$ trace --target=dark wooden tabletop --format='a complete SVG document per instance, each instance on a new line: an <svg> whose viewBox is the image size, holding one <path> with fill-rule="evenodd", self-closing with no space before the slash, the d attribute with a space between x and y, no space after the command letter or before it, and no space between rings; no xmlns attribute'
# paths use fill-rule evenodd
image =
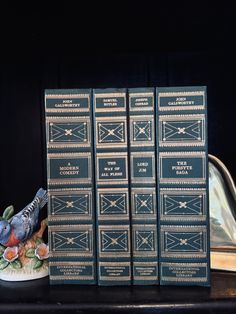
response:
<svg viewBox="0 0 236 314"><path fill-rule="evenodd" d="M24 282L8 282L0 281L0 313L7 313L93 313L181 313L236 313L236 273L226 272L212 272L212 283L211 288L197 287L149 286L109 287L87 286L70 285L50 286L47 278Z"/></svg>

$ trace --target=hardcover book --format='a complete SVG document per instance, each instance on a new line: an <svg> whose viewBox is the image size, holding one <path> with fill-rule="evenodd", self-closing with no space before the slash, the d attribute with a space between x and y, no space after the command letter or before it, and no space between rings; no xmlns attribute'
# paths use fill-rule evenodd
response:
<svg viewBox="0 0 236 314"><path fill-rule="evenodd" d="M159 253L160 285L195 285L210 286L209 240L210 236L209 227L208 181L207 123L207 108L206 87L169 87L167 88L157 88L157 145L158 167L157 171L158 183L159 233Z"/></svg>
<svg viewBox="0 0 236 314"><path fill-rule="evenodd" d="M131 218L132 242L132 284L143 285L158 284L158 265L157 242L157 233L156 178L155 132L154 95L154 88L130 88L128 91L129 107L129 145L130 173Z"/></svg>
<svg viewBox="0 0 236 314"><path fill-rule="evenodd" d="M96 284L96 260L94 240L95 238L95 227L93 161L92 111L91 100L91 90L69 89L45 90L46 135L47 147L47 175L49 202L48 203L49 245L50 253L49 266L50 284L64 284L68 283L83 284Z"/></svg>
<svg viewBox="0 0 236 314"><path fill-rule="evenodd" d="M95 89L93 94L94 108L95 168L95 173L97 212L97 261L98 285L131 285L131 260L130 225L128 179L128 162L127 139L127 110L126 89Z"/></svg>

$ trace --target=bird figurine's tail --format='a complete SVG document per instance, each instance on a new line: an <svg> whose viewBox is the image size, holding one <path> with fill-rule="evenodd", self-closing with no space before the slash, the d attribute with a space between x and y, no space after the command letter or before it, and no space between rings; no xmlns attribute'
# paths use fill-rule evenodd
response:
<svg viewBox="0 0 236 314"><path fill-rule="evenodd" d="M40 188L37 192L35 196L34 200L37 200L39 204L40 209L43 208L46 203L47 203L48 199L48 195L47 191L42 188Z"/></svg>

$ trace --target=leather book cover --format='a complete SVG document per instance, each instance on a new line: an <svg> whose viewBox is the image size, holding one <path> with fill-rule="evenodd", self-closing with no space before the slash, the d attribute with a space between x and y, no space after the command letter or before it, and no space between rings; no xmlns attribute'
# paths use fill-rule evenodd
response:
<svg viewBox="0 0 236 314"><path fill-rule="evenodd" d="M91 90L69 89L45 90L45 97L47 160L47 176L49 200L48 204L49 242L50 255L49 264L50 284L96 284L95 225L94 195L93 160L93 148Z"/></svg>
<svg viewBox="0 0 236 314"><path fill-rule="evenodd" d="M207 120L207 99L205 86L192 86L190 87L162 87L156 89L157 105L157 145L158 167L157 171L158 183L159 233L159 253L160 285L193 285L210 286L209 240L210 236L209 225L208 178Z"/></svg>
<svg viewBox="0 0 236 314"><path fill-rule="evenodd" d="M94 107L95 171L96 198L97 208L97 243L98 285L131 285L131 254L130 231L130 223L128 179L128 158L127 135L127 110L126 89L113 89L97 89L93 90Z"/></svg>
<svg viewBox="0 0 236 314"><path fill-rule="evenodd" d="M157 223L156 178L156 165L155 142L155 105L154 88L131 88L128 90L129 108L129 148L130 172L131 219L132 241L132 265L133 275L132 282L136 285L153 285L158 284L158 265L157 234Z"/></svg>

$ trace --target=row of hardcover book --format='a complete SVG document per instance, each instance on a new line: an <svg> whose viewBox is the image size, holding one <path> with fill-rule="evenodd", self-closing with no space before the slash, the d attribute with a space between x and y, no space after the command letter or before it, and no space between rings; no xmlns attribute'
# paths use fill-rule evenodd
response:
<svg viewBox="0 0 236 314"><path fill-rule="evenodd" d="M48 209L50 259L49 264L50 283L55 284L71 283L80 284L121 285L156 285L209 285L210 268L209 257L209 215L208 196L206 86L190 86L186 87L82 89L59 89L45 90L45 107L47 158L47 177L49 198Z"/></svg>

